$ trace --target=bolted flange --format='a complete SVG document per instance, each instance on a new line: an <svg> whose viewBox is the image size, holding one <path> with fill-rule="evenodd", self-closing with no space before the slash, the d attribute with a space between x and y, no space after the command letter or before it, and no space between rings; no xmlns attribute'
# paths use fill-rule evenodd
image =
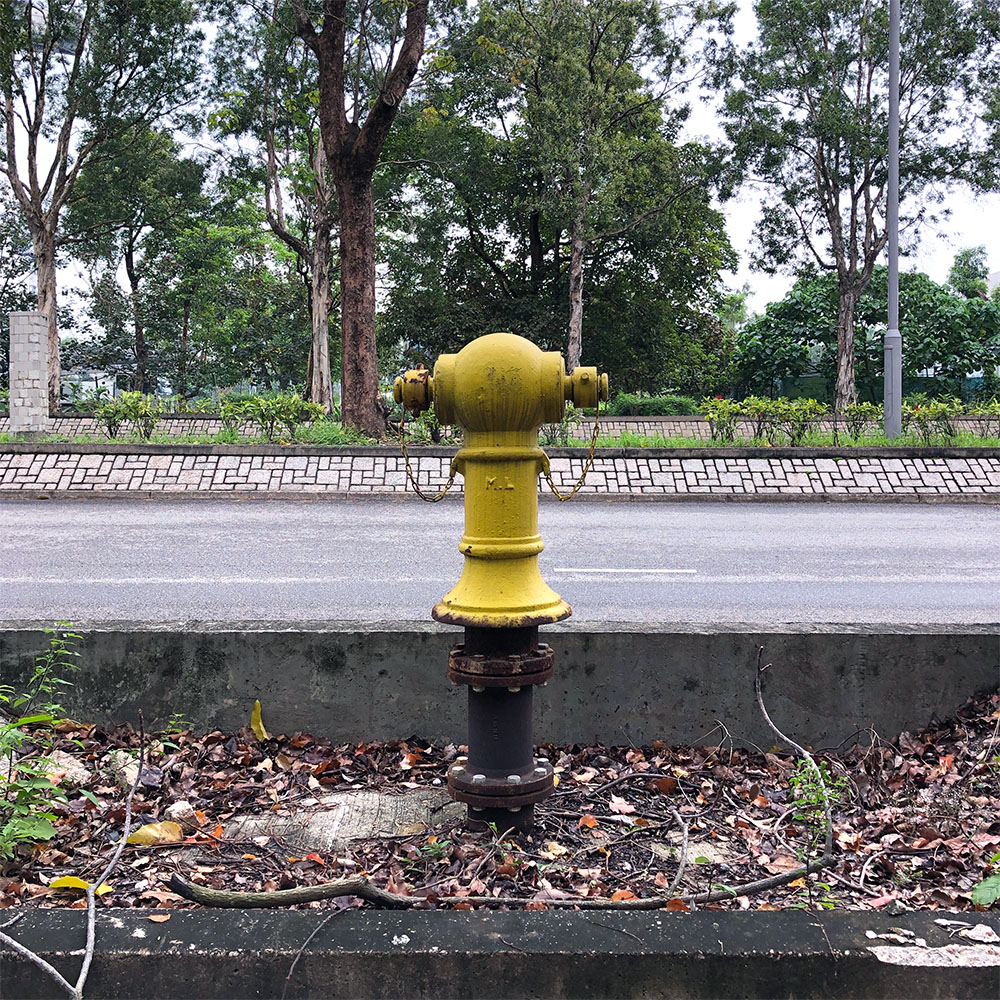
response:
<svg viewBox="0 0 1000 1000"><path fill-rule="evenodd" d="M500 808L514 810L540 802L551 795L554 787L552 765L538 759L532 768L524 772L505 775L491 775L469 767L467 762L459 760L449 770L447 780L448 788L452 797L477 809Z"/></svg>
<svg viewBox="0 0 1000 1000"><path fill-rule="evenodd" d="M554 652L547 644L540 643L528 652L510 654L505 656L489 656L482 654L467 654L465 644L459 644L449 652L448 674L453 683L465 683L477 689L494 688L507 688L515 690L530 685L540 685L546 683L553 675Z"/></svg>

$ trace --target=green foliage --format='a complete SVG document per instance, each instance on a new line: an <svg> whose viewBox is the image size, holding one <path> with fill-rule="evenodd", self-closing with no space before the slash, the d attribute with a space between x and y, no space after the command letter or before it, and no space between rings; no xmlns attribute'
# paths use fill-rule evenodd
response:
<svg viewBox="0 0 1000 1000"><path fill-rule="evenodd" d="M795 801L794 818L810 827L810 850L824 839L828 831L827 811L831 813L842 806L849 796L849 784L846 774L832 774L827 764L822 761L816 762L815 767L808 760L800 759L789 778Z"/></svg>
<svg viewBox="0 0 1000 1000"><path fill-rule="evenodd" d="M681 8L670 10L666 30L654 4L605 0L592 4L498 1L457 10L439 54L453 55L427 76L421 100L402 110L386 161L401 164L380 174L380 198L399 212L386 244L391 284L378 335L385 342L406 341L409 365L426 363L490 330L510 330L548 349L566 350L570 232L577 209L585 209L583 360L609 372L615 389L659 394L665 387L697 397L723 388L732 342L715 314L722 292L720 270L736 265L721 215L711 204L720 164L710 147L677 140L680 110L653 96L657 84L644 82L639 48L652 39L670 49L679 45ZM589 21L595 20L595 83L588 78ZM611 97L587 98L601 83L609 83ZM618 44L619 70L608 58ZM608 32L596 24L606 14ZM647 68L655 73L659 56Z"/></svg>
<svg viewBox="0 0 1000 1000"><path fill-rule="evenodd" d="M669 395L647 395L641 392L636 393L620 392L607 404L603 411L607 416L647 416L670 415L695 415L698 411L698 404L695 399L687 396Z"/></svg>
<svg viewBox="0 0 1000 1000"><path fill-rule="evenodd" d="M937 436L949 442L956 437L957 431L955 420L962 412L961 402L957 399L933 400L924 395L909 396L903 400L902 413L904 427L914 426L925 444L930 444Z"/></svg>
<svg viewBox="0 0 1000 1000"><path fill-rule="evenodd" d="M888 20L883 6L840 0L770 0L755 5L759 32L726 66L731 83L725 96L726 127L735 163L771 191L757 228L753 265L769 272L817 265L828 274L842 311L833 310L833 349L847 372L853 371L855 351L849 319L856 298L865 292L886 241ZM935 207L943 201L934 188L955 179L983 186L995 182L995 160L982 122L988 119L997 70L997 10L961 0L923 0L902 5L901 145L900 157L902 233L914 233L937 217ZM839 408L854 400L852 377L840 389Z"/></svg>
<svg viewBox="0 0 1000 1000"><path fill-rule="evenodd" d="M956 293L967 298L977 298L986 299L988 291L988 266L985 246L964 249L958 252L949 271L947 282Z"/></svg>
<svg viewBox="0 0 1000 1000"><path fill-rule="evenodd" d="M242 414L256 423L267 440L273 441L279 428L283 428L287 433L289 440L294 440L301 425L321 419L326 415L322 405L302 399L297 393L266 396L254 396L242 403Z"/></svg>
<svg viewBox="0 0 1000 1000"><path fill-rule="evenodd" d="M576 436L583 421L581 413L572 406L568 406L565 410L560 423L542 425L539 432L540 443L544 446L552 446L567 447ZM623 446L627 446L623 441Z"/></svg>
<svg viewBox="0 0 1000 1000"><path fill-rule="evenodd" d="M805 437L817 427L821 419L829 413L829 408L824 404L812 399L801 398L799 399L778 401L780 406L779 411L782 427L789 440L790 446L797 446L802 444Z"/></svg>
<svg viewBox="0 0 1000 1000"><path fill-rule="evenodd" d="M967 412L973 417L977 432L984 437L1000 437L1000 399L994 397L988 400L984 399L972 405Z"/></svg>
<svg viewBox="0 0 1000 1000"><path fill-rule="evenodd" d="M50 766L45 753L53 744L53 726L62 716L62 709L57 700L61 688L70 684L67 676L77 669L75 643L82 637L70 631L45 629L49 637L47 650L36 658L31 675L22 692L7 684L0 685L0 859L10 858L20 844L48 840L55 832L56 807L66 799L64 793L49 781Z"/></svg>
<svg viewBox="0 0 1000 1000"><path fill-rule="evenodd" d="M708 420L712 442L728 443L734 440L739 422L743 415L739 402L719 397L705 398L699 406L699 410Z"/></svg>
<svg viewBox="0 0 1000 1000"><path fill-rule="evenodd" d="M153 434L162 414L162 403L157 397L144 395L137 392L125 392L116 398L109 400L95 409L95 416L104 426L110 438L117 437L126 423L131 424L134 431L144 440L149 440Z"/></svg>
<svg viewBox="0 0 1000 1000"><path fill-rule="evenodd" d="M1000 858L1000 852L992 856L987 866L987 875L973 888L971 896L973 904L984 907L991 907L1000 897Z"/></svg>
<svg viewBox="0 0 1000 1000"><path fill-rule="evenodd" d="M843 414L848 435L853 439L858 439L872 427L881 424L884 419L884 407L880 404L865 401L851 404L844 408Z"/></svg>
<svg viewBox="0 0 1000 1000"><path fill-rule="evenodd" d="M933 372L935 393L947 395L958 392L969 374L978 370L992 374L1000 362L1000 305L989 300L965 297L917 272L900 274L900 325L904 339L904 376L908 381L925 372ZM837 354L837 277L831 274L803 276L782 300L768 305L764 314L748 322L736 337L736 368L738 385L765 395L775 395L784 382L812 372L823 377L829 386L834 382ZM873 402L883 383L883 342L887 312L887 268L875 267L871 283L858 300L855 317L857 380L859 391Z"/></svg>

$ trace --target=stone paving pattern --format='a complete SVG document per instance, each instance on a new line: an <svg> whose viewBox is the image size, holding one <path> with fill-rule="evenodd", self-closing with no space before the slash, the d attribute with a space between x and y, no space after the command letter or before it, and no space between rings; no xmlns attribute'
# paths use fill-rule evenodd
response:
<svg viewBox="0 0 1000 1000"><path fill-rule="evenodd" d="M398 494L412 492L401 456L372 449L366 454L304 454L146 453L140 450L38 451L4 450L0 445L0 491L119 492L177 493ZM594 495L693 496L801 496L874 495L909 497L995 495L1000 503L1000 454L971 457L677 457L661 450L647 455L598 453L581 493ZM412 453L412 466L421 490L440 490L447 478L451 456L440 449L431 454ZM584 458L552 454L552 477L561 491L571 487L582 470ZM458 477L453 491L460 492L462 480Z"/></svg>

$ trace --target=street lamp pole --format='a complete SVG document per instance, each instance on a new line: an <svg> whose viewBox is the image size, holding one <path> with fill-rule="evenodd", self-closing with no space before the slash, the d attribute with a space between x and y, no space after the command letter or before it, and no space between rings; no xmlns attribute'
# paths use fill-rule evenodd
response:
<svg viewBox="0 0 1000 1000"><path fill-rule="evenodd" d="M884 344L884 428L887 439L899 436L902 428L902 340L899 328L898 251L899 168L899 92L900 70L900 0L890 0L889 43L889 147L887 208L888 242L888 321Z"/></svg>

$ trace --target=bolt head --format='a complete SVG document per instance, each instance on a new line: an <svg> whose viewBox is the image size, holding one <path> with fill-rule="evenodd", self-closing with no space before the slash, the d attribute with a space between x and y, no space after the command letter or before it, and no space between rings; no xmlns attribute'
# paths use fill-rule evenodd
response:
<svg viewBox="0 0 1000 1000"><path fill-rule="evenodd" d="M515 807L511 807L510 806L509 811L513 813L516 812L520 812L522 807L521 806L517 806Z"/></svg>
<svg viewBox="0 0 1000 1000"><path fill-rule="evenodd" d="M485 774L474 774L472 779L474 783L480 783L485 782L486 778Z"/></svg>
<svg viewBox="0 0 1000 1000"><path fill-rule="evenodd" d="M547 774L547 768L539 766L534 769L534 774L540 777Z"/></svg>
<svg viewBox="0 0 1000 1000"><path fill-rule="evenodd" d="M452 768L451 774L456 774L463 773L465 769L462 765L457 765Z"/></svg>
<svg viewBox="0 0 1000 1000"><path fill-rule="evenodd" d="M477 693L482 693L486 691L485 687L481 686L473 686L473 691Z"/></svg>
<svg viewBox="0 0 1000 1000"><path fill-rule="evenodd" d="M507 781L511 783L518 784L521 782L521 777L517 774L511 774L507 776Z"/></svg>
<svg viewBox="0 0 1000 1000"><path fill-rule="evenodd" d="M511 687L508 689L511 694L515 694L520 692L522 690L520 686L516 686L518 687Z"/></svg>

